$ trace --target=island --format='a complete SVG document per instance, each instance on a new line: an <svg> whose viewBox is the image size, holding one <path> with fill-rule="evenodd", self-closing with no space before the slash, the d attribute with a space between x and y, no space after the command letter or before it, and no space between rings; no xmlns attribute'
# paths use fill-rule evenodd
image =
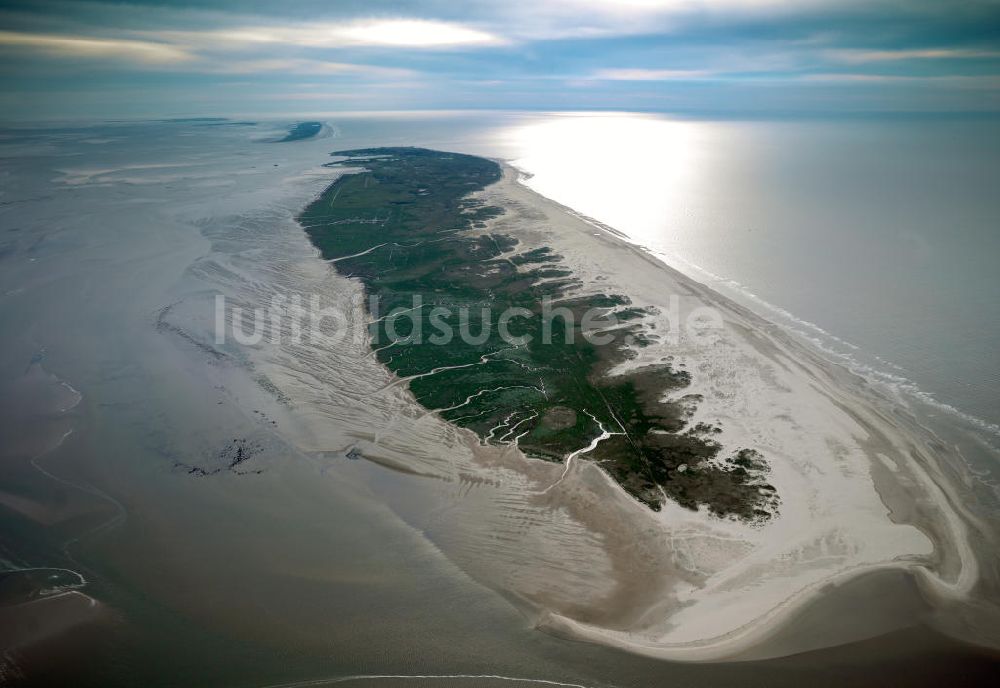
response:
<svg viewBox="0 0 1000 688"><path fill-rule="evenodd" d="M290 142L312 138L319 134L323 127L322 122L312 121L298 123L291 127L286 135L276 142Z"/></svg>
<svg viewBox="0 0 1000 688"><path fill-rule="evenodd" d="M705 509L720 517L763 523L777 513L780 500L767 479L768 465L759 452L744 448L722 449L714 424L689 422L700 397L685 393L692 375L668 362L616 371L650 335L642 328L643 309L633 306L625 293L579 293L578 282L556 253L545 247L523 247L516 237L490 230L490 221L505 212L474 195L502 178L499 163L475 156L416 148L397 147L338 151L346 171L300 214L299 220L315 246L340 274L362 281L371 320L371 344L379 361L407 384L417 401L449 422L473 432L486 444L514 444L527 456L554 462L595 461L630 495L656 512L669 499L688 509ZM584 317L597 311L609 317L606 322Z"/></svg>

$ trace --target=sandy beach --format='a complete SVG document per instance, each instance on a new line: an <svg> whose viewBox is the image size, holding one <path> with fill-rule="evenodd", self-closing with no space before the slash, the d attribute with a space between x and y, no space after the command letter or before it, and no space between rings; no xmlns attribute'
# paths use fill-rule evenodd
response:
<svg viewBox="0 0 1000 688"><path fill-rule="evenodd" d="M1000 663L1000 0L601 0L236 2L9 0L0 13L0 686L302 688L329 686L643 688L971 688L996 685Z"/></svg>
<svg viewBox="0 0 1000 688"><path fill-rule="evenodd" d="M489 446L425 408L372 354L358 280L342 277L322 258L294 218L344 171L326 167L331 141L318 140L279 157L235 135L200 134L223 153L184 168L152 166L209 146L198 139L184 143L167 126L142 139L149 151L106 152L91 178L56 154L12 190L6 217L47 241L16 248L5 282L5 323L35 322L34 328L6 328L10 356L2 387L11 441L3 503L14 521L15 568L61 567L77 588L5 614L37 613L51 633L46 639L20 633L10 666L38 670L46 647L90 648L81 685L146 684L177 662L194 683L223 674L232 685L264 685L367 673L532 676L579 684L648 685L665 677L730 686L748 662L774 685L798 685L802 663L831 661L858 681L890 655L893 673L915 686L932 673L934 651L985 671L989 660L941 634L982 645L995 637L993 533L964 495L972 480L949 451L875 389L778 329L684 276L618 235L525 188L512 168L481 196L507 210L484 230L514 235L523 247L550 246L580 281L579 292L611 289L659 312L647 319L660 341L639 350L623 369L668 357L691 372L690 392L702 395L694 419L720 423L726 448L753 447L768 458L780 515L762 526L727 520L669 504L658 514L632 498L581 451L568 464L527 458L514 446ZM215 341L215 297L222 294L234 305L266 308L274 295L320 296L323 305L358 314L337 343L270 336L257 345ZM722 316L710 339L667 336L674 294L680 319L703 306ZM53 198L32 206L33 189L51 179ZM151 659L166 643L176 643L181 658ZM233 443L248 453L233 471ZM149 231L132 231L138 216Z"/></svg>
<svg viewBox="0 0 1000 688"><path fill-rule="evenodd" d="M670 505L655 514L633 500L580 452L566 466L525 458L516 448L483 446L471 432L456 429L420 407L359 347L352 355L342 351L310 356L311 369L275 367L268 377L298 402L296 432L288 437L307 452L338 456L354 451L375 463L433 481L425 497L386 495L389 505L471 575L519 603L541 629L673 660L698 661L726 659L754 650L754 656L771 656L870 637L882 630L857 624L770 651L760 645L827 590L865 574L898 570L911 577L931 608L967 599L980 576L970 542L975 522L952 487L959 462L906 415L856 377L752 313L684 276L606 227L582 217L524 187L515 169L506 166L503 180L481 194L484 200L507 210L485 229L515 236L525 248L550 246L581 281L580 295L610 289L660 313L647 324L662 342L641 348L622 370L669 359L693 373L692 392L703 397L693 420L720 423L725 448L754 448L770 459L771 479L781 499L780 517L757 527ZM342 376L351 358L351 406L310 399L324 385L303 375ZM721 326L702 336L689 336L677 324L706 307L721 317Z"/></svg>
<svg viewBox="0 0 1000 688"><path fill-rule="evenodd" d="M616 231L580 217L517 183L518 172L507 166L504 181L486 191L486 198L513 211L496 221L496 229L513 233L529 245L550 245L585 283L581 290L605 288L628 294L636 303L666 311L671 295L680 303L674 314L650 323L661 334L678 327L689 314L706 306L721 315L723 326L704 337L689 337L682 328L676 341L645 347L625 366L640 367L671 356L694 373L691 391L704 397L693 419L721 423L725 447L752 447L770 458L771 478L782 500L780 517L758 529L674 507L657 514L649 544L679 572L647 595L648 607L629 628L610 628L572 618L554 609L543 620L547 628L674 659L705 660L734 655L765 639L800 607L827 587L869 572L896 568L914 574L924 595L942 602L968 597L978 579L978 564L969 543L976 519L962 508L962 498L953 487L960 460L860 379L743 308L696 283L625 240ZM573 513L573 497L594 481L585 462L577 462L547 499ZM634 589L651 579L639 576L621 584Z"/></svg>

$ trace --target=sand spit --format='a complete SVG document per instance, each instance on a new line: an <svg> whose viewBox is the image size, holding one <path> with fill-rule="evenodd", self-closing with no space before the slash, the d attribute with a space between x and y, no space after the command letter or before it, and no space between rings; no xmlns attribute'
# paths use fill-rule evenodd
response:
<svg viewBox="0 0 1000 688"><path fill-rule="evenodd" d="M781 516L758 529L669 506L657 518L662 540L676 566L689 574L684 581L673 580L643 617L641 626L615 631L553 613L544 622L551 629L675 659L714 659L737 653L758 641L826 585L882 568L904 568L915 572L928 595L957 599L969 594L977 579L977 561L969 545L968 514L941 465L953 468L961 463L902 411L890 407L861 379L836 366L770 323L692 280L611 232L516 183L517 171L507 167L504 181L487 191L491 201L521 210L527 230L519 233L517 216L498 219L505 231L554 248L584 282L630 295L638 305L657 308L663 315L650 325L662 335L660 343L638 350L638 357L626 365L638 367L668 358L693 373L692 388L684 391L704 397L691 422L702 420L722 424L721 442L728 448L750 447L769 457L772 481L782 499ZM677 326L706 307L719 316L722 326L693 337Z"/></svg>
<svg viewBox="0 0 1000 688"><path fill-rule="evenodd" d="M568 466L526 458L514 447L483 446L472 433L456 428L419 405L406 388L372 357L363 317L353 318L335 344L270 337L257 347L242 347L231 341L216 349L226 363L208 368L209 382L245 399L254 385L267 393L253 407L278 421L274 431L333 471L338 461L365 458L395 471L400 478L371 485L373 493L471 576L504 594L542 629L677 660L707 660L734 656L767 638L826 586L877 570L910 570L928 599L965 599L977 581L977 565L968 543L968 519L947 486L955 481L941 469L943 451L905 415L889 409L862 380L829 363L770 324L684 276L612 233L523 187L509 167L503 180L482 194L508 211L493 226L530 246L551 246L587 288L628 294L635 304L659 311L650 321L661 341L640 350L630 367L670 359L693 374L692 392L703 396L694 418L721 424L724 447L757 449L771 462L771 480L782 500L779 517L758 528L669 505L658 515L635 501L582 454ZM256 217L217 217L202 230L215 247L241 245L237 253L213 250L190 270L195 278L245 308L266 306L273 294L320 296L324 304L350 313L362 304L360 283L337 275L319 256L295 222L297 194ZM722 326L697 337L669 336L678 316L719 314ZM192 300L170 314L196 338L210 341L208 322L203 333L184 312L202 307ZM856 636L830 637L831 644L863 637L863 629Z"/></svg>

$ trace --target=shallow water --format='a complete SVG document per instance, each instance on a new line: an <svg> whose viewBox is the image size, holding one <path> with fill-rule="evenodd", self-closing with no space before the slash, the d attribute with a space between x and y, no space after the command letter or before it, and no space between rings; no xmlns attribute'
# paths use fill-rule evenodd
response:
<svg viewBox="0 0 1000 688"><path fill-rule="evenodd" d="M278 145L258 142L281 127L230 128L164 123L3 132L0 149L2 252L0 278L0 393L4 394L2 555L8 569L62 566L82 574L96 606L77 609L63 596L66 609L40 617L52 630L37 652L71 657L77 684L160 684L284 685L299 680L363 674L467 674L481 677L448 679L455 685L500 685L509 677L541 678L583 685L649 685L662 682L730 685L746 676L746 665L686 666L658 662L539 634L511 602L471 580L430 544L422 531L433 531L438 491L399 473L331 453L302 454L281 438L295 432L295 402L270 393L265 369L235 349L211 349L211 301L216 291L262 301L274 289L327 289L332 299L343 295L343 284L328 279L293 217L336 173L321 167L332 149L408 143L518 158L517 127L537 125L536 116L343 119L334 122L333 137ZM809 672L811 682L832 685L864 675L877 685L879 670L908 676L911 684L938 676L912 657L922 652L945 672L948 658L962 657L973 670L984 660L922 632L916 642L883 639L877 668L865 650L814 657L808 666L834 665L839 674ZM212 467L234 439L261 447L259 476L226 472L206 480L189 475L188 466ZM352 360L357 378L338 378L337 361L309 360L345 384L310 390L303 371L302 390L335 396L361 390L378 371ZM800 681L804 666L784 661L754 666L755 679L775 685ZM17 661L31 668L39 658L26 650ZM343 419L359 427L373 420L358 417Z"/></svg>

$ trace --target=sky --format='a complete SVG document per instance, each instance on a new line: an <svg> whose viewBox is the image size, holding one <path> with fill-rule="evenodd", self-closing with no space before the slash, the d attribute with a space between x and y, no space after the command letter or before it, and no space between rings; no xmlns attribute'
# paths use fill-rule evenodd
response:
<svg viewBox="0 0 1000 688"><path fill-rule="evenodd" d="M0 118L8 120L263 115L383 110L468 109L649 111L727 116L1000 112L1000 0L417 0L413 1L351 0L85 2L0 0Z"/></svg>

